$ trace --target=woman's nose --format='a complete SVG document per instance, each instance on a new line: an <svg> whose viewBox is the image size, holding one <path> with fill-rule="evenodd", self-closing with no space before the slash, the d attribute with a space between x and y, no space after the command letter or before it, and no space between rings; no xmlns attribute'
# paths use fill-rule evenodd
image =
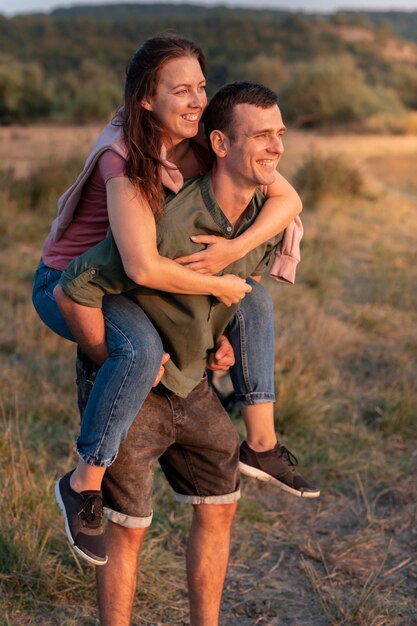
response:
<svg viewBox="0 0 417 626"><path fill-rule="evenodd" d="M194 91L192 92L191 93L191 104L192 106L201 108L205 106L206 96L204 92L202 93L198 91Z"/></svg>

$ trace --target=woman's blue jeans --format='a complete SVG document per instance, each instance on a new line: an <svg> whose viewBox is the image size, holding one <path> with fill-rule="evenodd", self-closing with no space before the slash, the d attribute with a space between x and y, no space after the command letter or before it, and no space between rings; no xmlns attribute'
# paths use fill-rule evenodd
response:
<svg viewBox="0 0 417 626"><path fill-rule="evenodd" d="M241 407L256 404L275 401L274 378L275 347L274 340L274 310L271 295L265 286L250 278L246 281L251 284L252 290L241 302L237 311L228 326L228 336L235 354L235 365L229 369L237 403Z"/></svg>
<svg viewBox="0 0 417 626"><path fill-rule="evenodd" d="M121 296L106 296L102 304L106 327L106 338L110 355L106 362L98 369L82 420L80 434L77 440L77 451L81 459L91 465L107 467L115 460L120 445L150 390L159 370L163 349L158 333L144 312L128 298ZM229 337L235 352L236 362L230 371L237 399L241 406L265 402L274 401L274 318L271 297L264 287L249 278L254 290L244 298L237 313L230 324ZM61 271L49 268L41 261L36 272L32 297L35 308L43 322L56 333L65 338L75 341L54 299L53 290L60 280Z"/></svg>

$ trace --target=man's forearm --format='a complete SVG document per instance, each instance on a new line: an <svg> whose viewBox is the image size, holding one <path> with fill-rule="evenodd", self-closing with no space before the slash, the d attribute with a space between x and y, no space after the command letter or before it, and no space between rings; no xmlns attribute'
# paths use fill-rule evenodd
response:
<svg viewBox="0 0 417 626"><path fill-rule="evenodd" d="M58 306L64 318L76 341L91 360L101 366L108 357L108 351L106 341L104 316L101 308L94 308L81 305L66 296L61 287L57 285L54 290L54 296Z"/></svg>

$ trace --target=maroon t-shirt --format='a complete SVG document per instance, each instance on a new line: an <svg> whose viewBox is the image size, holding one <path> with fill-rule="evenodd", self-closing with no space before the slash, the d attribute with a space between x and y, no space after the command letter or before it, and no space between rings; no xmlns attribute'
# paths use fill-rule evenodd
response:
<svg viewBox="0 0 417 626"><path fill-rule="evenodd" d="M101 241L106 237L109 224L107 206L106 183L112 178L125 176L125 159L111 150L106 150L99 158L90 176L84 186L73 220L58 242L53 241L50 234L45 240L42 252L43 261L47 266L63 271L72 260Z"/></svg>

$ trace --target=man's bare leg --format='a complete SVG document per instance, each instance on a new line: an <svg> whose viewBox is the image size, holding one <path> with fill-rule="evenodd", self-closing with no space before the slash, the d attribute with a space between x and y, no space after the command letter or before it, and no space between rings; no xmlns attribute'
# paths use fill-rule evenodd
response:
<svg viewBox="0 0 417 626"><path fill-rule="evenodd" d="M131 529L109 522L106 532L106 545L108 557L108 564L96 568L96 577L100 622L102 626L129 626L131 622L132 611L136 587L139 555L146 529Z"/></svg>
<svg viewBox="0 0 417 626"><path fill-rule="evenodd" d="M191 626L218 626L221 600L229 557L231 527L237 504L205 504L195 505L186 558L190 609Z"/></svg>

